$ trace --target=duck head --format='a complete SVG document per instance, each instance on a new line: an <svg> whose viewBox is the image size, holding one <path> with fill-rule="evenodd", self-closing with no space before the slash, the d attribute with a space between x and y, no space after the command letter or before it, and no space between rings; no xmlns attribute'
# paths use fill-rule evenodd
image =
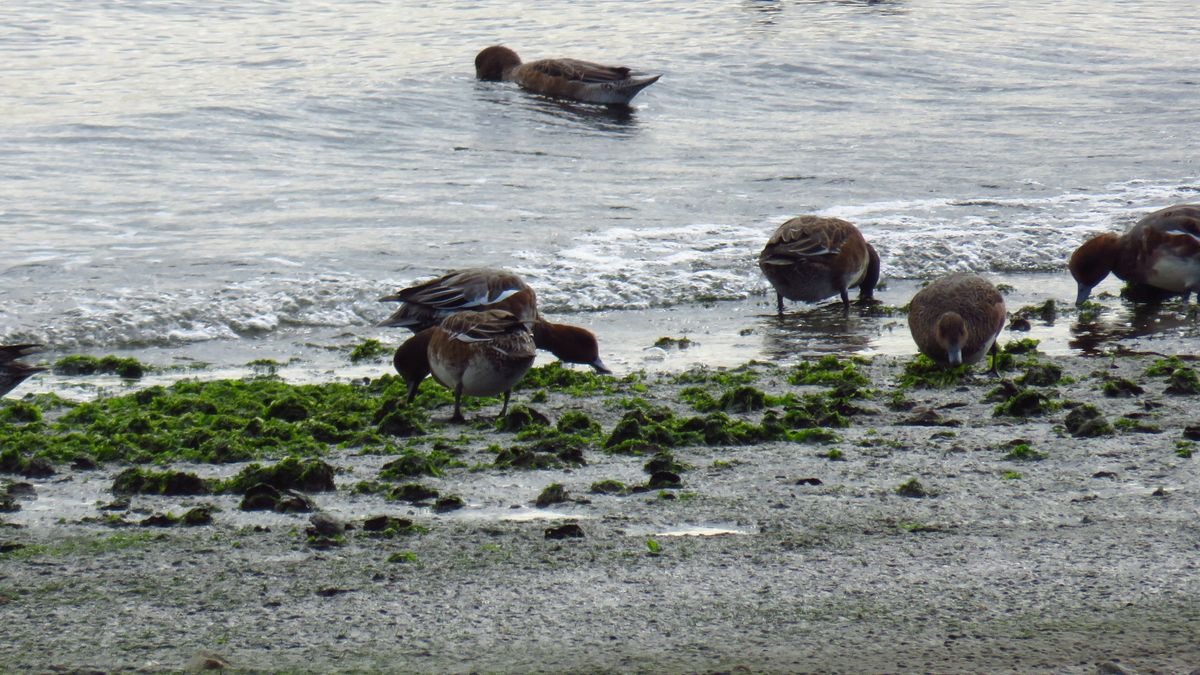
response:
<svg viewBox="0 0 1200 675"><path fill-rule="evenodd" d="M1112 233L1105 233L1088 240L1074 251L1069 261L1069 268L1077 284L1076 306L1080 306L1089 298L1091 290L1113 271L1120 249L1119 235Z"/></svg>
<svg viewBox="0 0 1200 675"><path fill-rule="evenodd" d="M477 79L487 81L500 81L505 79L505 72L521 64L521 60L516 52L506 47L497 45L486 48L476 55L475 64Z"/></svg>
<svg viewBox="0 0 1200 675"><path fill-rule="evenodd" d="M599 356L598 343L594 334L582 327L538 321L534 326L534 340L537 347L549 351L564 362L585 364L594 368L597 373L604 374L613 373L604 364Z"/></svg>
<svg viewBox="0 0 1200 675"><path fill-rule="evenodd" d="M963 364L962 345L967 341L967 329L964 319L956 312L946 312L939 319L936 325L936 337L938 344L945 349L949 364L956 366Z"/></svg>

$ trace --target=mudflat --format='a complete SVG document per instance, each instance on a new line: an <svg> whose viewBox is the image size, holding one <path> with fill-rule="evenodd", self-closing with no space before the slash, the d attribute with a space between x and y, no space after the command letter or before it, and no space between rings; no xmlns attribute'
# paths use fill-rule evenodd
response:
<svg viewBox="0 0 1200 675"><path fill-rule="evenodd" d="M256 671L515 672L1188 672L1200 667L1200 477L1193 453L1200 444L1200 391L1192 359L1159 355L1049 356L1026 341L1009 343L999 376L930 370L923 361L889 356L815 359L790 367L763 364L603 378L553 365L535 369L506 419L494 423L495 400L476 401L465 426L448 425L448 397L428 381L407 425L396 420L389 387L375 388L374 433L393 434L387 445L346 442L260 453L255 474L247 461L199 462L186 456L70 462L59 454L40 475L29 454L8 453L0 530L0 663L6 671L159 671L222 665ZM33 423L50 436L69 433L55 419L87 416L31 399L5 403L7 433ZM319 412L274 404L282 394L273 388L266 421L314 428ZM247 495L249 482L276 490L264 504ZM305 475L274 472L281 462Z"/></svg>

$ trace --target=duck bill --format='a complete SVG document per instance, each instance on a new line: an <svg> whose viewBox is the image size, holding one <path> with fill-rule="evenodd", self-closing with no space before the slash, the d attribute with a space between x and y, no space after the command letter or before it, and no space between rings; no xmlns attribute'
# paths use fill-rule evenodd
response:
<svg viewBox="0 0 1200 675"><path fill-rule="evenodd" d="M1089 299L1090 295L1091 287L1081 283L1079 283L1077 287L1077 295L1075 303L1076 307L1080 307Z"/></svg>
<svg viewBox="0 0 1200 675"><path fill-rule="evenodd" d="M947 359L951 365L957 366L962 364L962 354L960 346L952 346L947 351Z"/></svg>
<svg viewBox="0 0 1200 675"><path fill-rule="evenodd" d="M596 360L588 364L595 369L598 374L609 375L613 374L611 370L605 366L601 359L597 358Z"/></svg>

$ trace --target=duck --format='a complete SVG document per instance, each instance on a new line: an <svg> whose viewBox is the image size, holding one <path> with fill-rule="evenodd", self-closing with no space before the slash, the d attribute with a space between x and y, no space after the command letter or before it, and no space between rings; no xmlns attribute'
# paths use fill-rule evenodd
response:
<svg viewBox="0 0 1200 675"><path fill-rule="evenodd" d="M463 396L491 396L503 393L503 404L499 417L505 416L513 387L525 374L533 364L536 354L533 336L526 325L513 313L501 308L481 311L463 311L450 316L429 330L427 354L430 371L435 380L455 393L455 406L451 422L464 422L460 407Z"/></svg>
<svg viewBox="0 0 1200 675"><path fill-rule="evenodd" d="M542 95L585 102L612 105L626 105L642 90L657 81L661 76L634 77L628 67L608 66L581 60L561 58L545 59L523 63L517 53L508 47L498 45L487 47L478 53L475 59L476 76L478 80L515 82L525 90Z"/></svg>
<svg viewBox="0 0 1200 675"><path fill-rule="evenodd" d="M520 276L508 270L492 268L467 268L449 272L442 276L383 297L379 301L402 303L390 317L376 324L381 327L403 327L418 333L439 324L448 317L463 311L499 309L511 312L532 332L537 347L550 352L564 362L588 365L600 374L612 374L599 355L598 341L592 332L580 327L549 322L543 318L537 308L536 293ZM407 359L420 352L415 347L405 351Z"/></svg>
<svg viewBox="0 0 1200 675"><path fill-rule="evenodd" d="M987 354L992 355L991 373L996 374L997 339L1006 322L1007 314L1003 296L991 282L980 276L968 273L958 273L939 278L915 294L910 303L908 313L909 328L920 352L943 367L977 363Z"/></svg>
<svg viewBox="0 0 1200 675"><path fill-rule="evenodd" d="M47 370L46 368L30 366L15 359L37 352L42 345L34 344L0 345L0 396L4 396L21 384L24 380L37 373Z"/></svg>
<svg viewBox="0 0 1200 675"><path fill-rule="evenodd" d="M1074 251L1069 260L1069 269L1077 284L1076 306L1087 302L1093 288L1111 273L1140 291L1134 295L1155 301L1166 295L1182 294L1184 307L1188 305L1191 293L1200 294L1200 204L1178 204L1145 215L1123 234L1103 233L1086 241Z"/></svg>
<svg viewBox="0 0 1200 675"><path fill-rule="evenodd" d="M834 295L840 295L844 311L848 312L850 307L848 288L859 287L858 304L870 304L880 275L880 259L874 248L853 224L842 219L812 215L801 215L785 222L773 233L758 258L759 267L776 291L778 314L783 316L785 299L796 301L818 302Z"/></svg>

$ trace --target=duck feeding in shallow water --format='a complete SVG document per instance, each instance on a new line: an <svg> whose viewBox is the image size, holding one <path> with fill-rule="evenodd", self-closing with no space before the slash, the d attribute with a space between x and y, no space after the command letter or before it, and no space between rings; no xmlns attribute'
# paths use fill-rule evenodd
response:
<svg viewBox="0 0 1200 675"><path fill-rule="evenodd" d="M1146 215L1123 234L1108 232L1089 239L1074 251L1069 261L1069 268L1077 284L1077 307L1087 301L1093 288L1111 273L1132 285L1135 297L1158 300L1167 295L1182 294L1184 306L1188 304L1191 293L1200 294L1200 205L1184 204L1167 207Z"/></svg>
<svg viewBox="0 0 1200 675"><path fill-rule="evenodd" d="M662 75L634 77L630 68L619 66L609 66L575 59L561 58L545 59L524 63L515 51L503 46L490 46L479 52L475 59L476 76L478 80L515 82L525 90L542 95L591 103L615 105L626 105L643 89L657 81Z"/></svg>
<svg viewBox="0 0 1200 675"><path fill-rule="evenodd" d="M850 304L848 288L859 287L859 304L871 303L880 272L879 255L853 224L841 219L809 215L789 219L774 232L758 258L759 267L777 292L778 315L783 316L784 298L794 301L817 302L836 295L841 297L844 310L848 312Z"/></svg>

